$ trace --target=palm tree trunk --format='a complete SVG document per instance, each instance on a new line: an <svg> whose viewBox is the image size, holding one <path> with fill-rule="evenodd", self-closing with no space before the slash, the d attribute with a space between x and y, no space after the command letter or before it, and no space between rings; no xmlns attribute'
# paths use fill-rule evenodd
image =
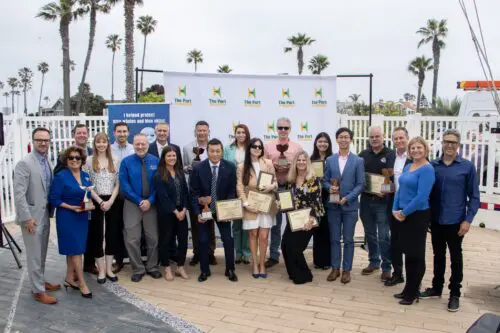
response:
<svg viewBox="0 0 500 333"><path fill-rule="evenodd" d="M438 75L440 62L440 50L438 45L434 41L433 46L433 79L432 96L432 100L431 105L434 110L436 108L437 92Z"/></svg>
<svg viewBox="0 0 500 333"><path fill-rule="evenodd" d="M14 91L11 91L12 101L12 114L14 114L14 98L15 94L14 96Z"/></svg>
<svg viewBox="0 0 500 333"><path fill-rule="evenodd" d="M84 105L83 100L83 93L86 76L90 62L92 52L95 38L97 9L96 8L96 0L91 0L90 18L89 39L86 57L83 70L82 78L79 87L79 92L77 100L77 113L85 113Z"/></svg>
<svg viewBox="0 0 500 333"><path fill-rule="evenodd" d="M197 72L197 62L198 61L194 60L195 72Z"/></svg>
<svg viewBox="0 0 500 333"><path fill-rule="evenodd" d="M43 92L44 80L45 73L42 73L42 80L41 84L39 100L38 109L38 114L42 115L41 114L41 104L42 96Z"/></svg>
<svg viewBox="0 0 500 333"><path fill-rule="evenodd" d="M146 46L147 36L145 33L144 38L144 45L143 49L142 64L142 70L144 70L145 57L146 51ZM143 90L143 76L144 72L142 71L141 72L140 91L142 94Z"/></svg>
<svg viewBox="0 0 500 333"><path fill-rule="evenodd" d="M112 72L111 89L111 101L114 102L114 67L115 55L115 51L113 51L112 60Z"/></svg>
<svg viewBox="0 0 500 333"><path fill-rule="evenodd" d="M24 105L24 113L27 117L27 101L26 92L27 94L26 88L23 89Z"/></svg>
<svg viewBox="0 0 500 333"><path fill-rule="evenodd" d="M420 104L422 89L423 83L424 82L419 79L418 84L417 102L417 106L416 113L419 113L420 109Z"/></svg>
<svg viewBox="0 0 500 333"><path fill-rule="evenodd" d="M72 17L62 17L60 24L60 33L62 41L63 63L63 91L64 113L65 116L71 116L72 114L70 100L70 65L69 42L69 25Z"/></svg>
<svg viewBox="0 0 500 333"><path fill-rule="evenodd" d="M299 47L297 52L298 70L298 74L301 75L302 73L303 68L304 64L303 57L303 52L302 47Z"/></svg>
<svg viewBox="0 0 500 333"><path fill-rule="evenodd" d="M134 12L135 0L124 0L125 30L125 60L126 92L126 96L127 102L134 102L134 35Z"/></svg>

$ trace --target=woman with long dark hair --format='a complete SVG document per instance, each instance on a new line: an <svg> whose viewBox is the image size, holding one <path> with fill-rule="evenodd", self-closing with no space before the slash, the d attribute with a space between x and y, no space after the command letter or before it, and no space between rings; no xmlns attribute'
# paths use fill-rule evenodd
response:
<svg viewBox="0 0 500 333"><path fill-rule="evenodd" d="M239 164L237 171L237 191L238 197L242 200L244 208L243 227L244 230L249 230L250 238L249 242L252 255L253 266L252 275L255 278L266 278L267 274L265 268L265 259L268 243L269 230L275 223L275 215L277 211L276 203L274 199L269 213L265 213L259 212L248 206L247 198L250 190L259 191L271 194L277 187L277 183L275 175L275 170L273 166L272 161L264 158L264 146L262 141L258 138L254 138L250 140L245 153L245 159L243 163ZM260 172L270 173L274 175L274 179L272 185L265 185L264 188L259 188L257 183ZM260 256L258 261L257 254L258 248Z"/></svg>
<svg viewBox="0 0 500 333"><path fill-rule="evenodd" d="M326 211L319 221L319 228L315 228L313 232L313 263L315 268L325 270L329 269L331 265L330 251L330 235L328 217ZM320 132L315 138L313 147L313 152L311 156L311 161L320 161L324 164L327 158L332 155L332 142L330 136L325 132ZM324 205L327 201L329 196L326 190L322 189L322 197Z"/></svg>
<svg viewBox="0 0 500 333"><path fill-rule="evenodd" d="M156 175L154 177L154 184L156 191L156 202L158 213L159 247L159 253L160 261L165 269L165 280L172 281L174 276L170 267L170 253L171 243L177 241L177 269L174 275L185 279L189 278L184 268L187 251L188 235L188 223L186 217L187 210L189 209L189 191L185 177L175 149L170 146L166 146L162 151Z"/></svg>
<svg viewBox="0 0 500 333"><path fill-rule="evenodd" d="M234 164L236 168L245 161L245 153L247 149L249 141L251 137L248 127L244 124L239 124L234 127L234 141L229 146L225 148L223 158L228 161ZM246 265L250 263L249 259L251 254L250 253L248 235L248 231L243 229L242 220L233 220L232 227L235 250L235 263L240 264L242 263Z"/></svg>

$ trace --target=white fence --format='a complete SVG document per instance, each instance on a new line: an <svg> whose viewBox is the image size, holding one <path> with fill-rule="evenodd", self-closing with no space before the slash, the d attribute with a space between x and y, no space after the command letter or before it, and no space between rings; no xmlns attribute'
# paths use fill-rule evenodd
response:
<svg viewBox="0 0 500 333"><path fill-rule="evenodd" d="M430 159L436 158L441 148L442 133L447 129L452 128L459 130L462 135L462 145L460 152L463 157L473 161L477 168L480 181L480 190L488 194L500 194L497 177L500 158L500 145L495 134L490 134L489 128L499 127L500 117L424 117L420 115L415 115L403 117L386 117L375 114L372 119L372 125L380 125L384 129L386 146L392 147L391 134L395 128L401 126L406 127L412 137L419 135L423 137L428 141L431 148ZM52 138L49 150L49 158L55 164L59 152L70 146L72 142L71 130L77 123L86 123L90 130L90 143L97 132L106 132L108 128L108 122L106 116L82 117L29 117L15 118L6 115L4 122L6 145L0 149L0 186L2 193L0 200L2 219L6 221L12 221L15 217L15 204L13 200L13 187L12 176L15 164L26 154L31 143L31 131L37 127L45 127L52 131ZM344 126L354 131L353 150L357 153L366 148L368 143L368 116L349 116L341 115L338 124L333 124L332 131L337 127Z"/></svg>

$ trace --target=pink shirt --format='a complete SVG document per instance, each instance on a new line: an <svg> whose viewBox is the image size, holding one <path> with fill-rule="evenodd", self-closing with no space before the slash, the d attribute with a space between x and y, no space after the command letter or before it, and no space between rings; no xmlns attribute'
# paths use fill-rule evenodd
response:
<svg viewBox="0 0 500 333"><path fill-rule="evenodd" d="M278 159L281 154L276 147L277 144L280 144L280 141L277 139L272 141L265 144L265 158L272 160L273 164L278 163ZM301 145L290 140L287 142L289 146L288 150L284 152L285 158L286 156L287 161L291 162L294 156L299 152L304 151ZM277 180L279 184L283 184L286 182L286 178L288 173L288 170L283 171L279 172L276 169L276 174Z"/></svg>

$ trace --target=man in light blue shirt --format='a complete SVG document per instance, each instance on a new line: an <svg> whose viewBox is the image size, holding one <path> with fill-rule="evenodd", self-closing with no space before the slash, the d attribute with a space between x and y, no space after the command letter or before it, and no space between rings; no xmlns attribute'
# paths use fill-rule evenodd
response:
<svg viewBox="0 0 500 333"><path fill-rule="evenodd" d="M119 162L124 158L130 155L134 154L134 149L133 145L128 142L129 132L129 128L127 123L123 122L119 122L114 125L114 135L116 140L111 146L111 150L113 155L117 158Z"/></svg>

